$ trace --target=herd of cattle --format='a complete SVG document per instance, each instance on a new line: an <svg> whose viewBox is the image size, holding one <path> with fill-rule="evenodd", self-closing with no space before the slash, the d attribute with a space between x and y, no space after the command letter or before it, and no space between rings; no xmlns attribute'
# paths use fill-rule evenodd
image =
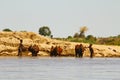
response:
<svg viewBox="0 0 120 80"><path fill-rule="evenodd" d="M26 51L27 50L31 52L32 54L32 56L37 56L39 51L40 51L39 46L37 45L32 45L27 48L26 48L22 45L22 41L20 41L20 44L18 50L18 56L22 56L22 52ZM89 45L89 47L85 47L81 44L77 45L79 44L75 45L75 56L78 57L83 57L84 52L86 48L89 48L90 52L90 56L92 59L93 55L94 51L93 52L92 44ZM61 54L63 51L63 49L59 46L57 46L53 47L55 46L51 46L50 53L51 58L52 57L61 56Z"/></svg>
<svg viewBox="0 0 120 80"><path fill-rule="evenodd" d="M93 55L94 51L93 52L92 44L89 45L89 47L84 47L82 44L78 45L79 44L75 45L75 57L81 57L82 58L85 50L87 49L85 48L89 48L90 52L90 56L92 59ZM61 56L61 54L63 50L60 46L52 47L54 46L51 47L50 56L56 56L54 57L58 56Z"/></svg>

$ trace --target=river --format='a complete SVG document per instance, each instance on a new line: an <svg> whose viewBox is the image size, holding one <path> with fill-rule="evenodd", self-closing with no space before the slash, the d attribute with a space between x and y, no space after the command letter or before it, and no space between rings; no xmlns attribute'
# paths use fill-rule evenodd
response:
<svg viewBox="0 0 120 80"><path fill-rule="evenodd" d="M0 57L0 80L120 80L120 58L84 58L65 57L20 57Z"/></svg>

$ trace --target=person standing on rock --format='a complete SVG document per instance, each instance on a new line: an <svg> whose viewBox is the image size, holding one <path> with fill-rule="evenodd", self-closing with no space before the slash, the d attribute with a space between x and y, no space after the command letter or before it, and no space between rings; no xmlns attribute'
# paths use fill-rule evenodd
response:
<svg viewBox="0 0 120 80"><path fill-rule="evenodd" d="M90 52L90 58L92 58L94 53L94 51L92 47L92 44L90 44L88 48L89 48Z"/></svg>
<svg viewBox="0 0 120 80"><path fill-rule="evenodd" d="M23 44L22 45L23 41L24 40L20 40L20 43L18 49L18 55L16 56L22 56L22 52Z"/></svg>

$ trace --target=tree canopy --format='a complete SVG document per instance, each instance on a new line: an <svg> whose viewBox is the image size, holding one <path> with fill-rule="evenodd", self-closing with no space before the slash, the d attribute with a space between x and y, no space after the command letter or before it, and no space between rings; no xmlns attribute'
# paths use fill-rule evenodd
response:
<svg viewBox="0 0 120 80"><path fill-rule="evenodd" d="M4 29L3 30L3 31L10 32L11 32L13 31L8 28Z"/></svg>
<svg viewBox="0 0 120 80"><path fill-rule="evenodd" d="M85 32L89 29L85 26L84 26L80 28L80 32L79 37L84 38L85 36Z"/></svg>
<svg viewBox="0 0 120 80"><path fill-rule="evenodd" d="M39 30L39 34L43 35L44 36L51 36L51 31L49 27L47 26L42 26L44 27L40 27Z"/></svg>

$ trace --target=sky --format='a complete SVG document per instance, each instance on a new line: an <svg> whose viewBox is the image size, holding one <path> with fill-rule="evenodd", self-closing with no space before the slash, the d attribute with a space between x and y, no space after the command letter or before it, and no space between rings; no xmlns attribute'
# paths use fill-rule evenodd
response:
<svg viewBox="0 0 120 80"><path fill-rule="evenodd" d="M38 33L40 27L44 26L48 26L50 29L52 33L53 37L65 37L72 36L76 33L80 31L80 27L85 26L87 26L88 30L85 34L86 36L88 35L92 35L97 37L101 37L116 36L120 34L120 0L0 0L0 31L1 31L6 28L8 28L12 30L13 31L31 31L37 33Z"/></svg>

